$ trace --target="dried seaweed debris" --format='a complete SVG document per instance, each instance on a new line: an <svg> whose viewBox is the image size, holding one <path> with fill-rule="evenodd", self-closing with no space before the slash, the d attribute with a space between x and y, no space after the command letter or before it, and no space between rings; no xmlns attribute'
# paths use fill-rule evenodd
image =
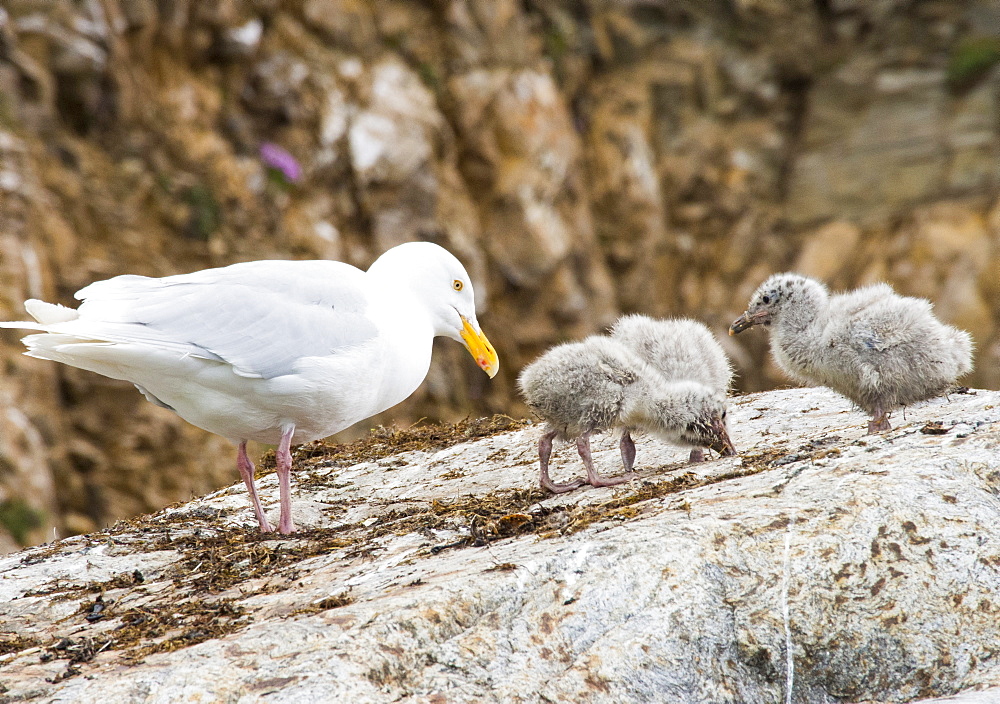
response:
<svg viewBox="0 0 1000 704"><path fill-rule="evenodd" d="M403 429L380 426L371 430L368 436L348 444L332 444L321 440L303 445L295 451L295 459L299 461L321 459L342 468L363 462L378 460L401 453L413 451L437 451L462 443L520 429L531 424L528 420L518 420L502 414L497 414L487 418L468 418L453 424L418 423ZM272 449L262 456L258 468L258 473L274 470L274 453Z"/></svg>

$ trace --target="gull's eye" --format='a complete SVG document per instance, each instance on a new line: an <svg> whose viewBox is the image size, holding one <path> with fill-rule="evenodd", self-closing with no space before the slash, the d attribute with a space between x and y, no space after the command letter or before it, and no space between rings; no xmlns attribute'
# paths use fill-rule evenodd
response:
<svg viewBox="0 0 1000 704"><path fill-rule="evenodd" d="M765 304L769 304L771 301L771 297L765 294L762 298L762 302Z"/></svg>
<svg viewBox="0 0 1000 704"><path fill-rule="evenodd" d="M455 291L462 291L464 287L464 283L460 280L457 279L453 281L452 286Z"/></svg>
<svg viewBox="0 0 1000 704"><path fill-rule="evenodd" d="M725 410L723 410L721 415L722 419L726 419L727 415L727 411Z"/></svg>

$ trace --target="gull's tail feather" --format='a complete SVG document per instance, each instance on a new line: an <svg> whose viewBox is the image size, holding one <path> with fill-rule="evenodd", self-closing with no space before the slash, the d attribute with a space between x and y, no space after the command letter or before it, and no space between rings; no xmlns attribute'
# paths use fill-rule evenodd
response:
<svg viewBox="0 0 1000 704"><path fill-rule="evenodd" d="M37 299L29 299L24 303L26 311L36 320L32 321L6 321L0 322L0 328L9 328L47 331L48 326L71 321L78 319L79 315L77 310L57 304L48 303Z"/></svg>
<svg viewBox="0 0 1000 704"><path fill-rule="evenodd" d="M65 322L79 318L79 312L75 309L69 308L63 305L50 303L36 299L27 299L24 304L26 310L38 323L46 325Z"/></svg>
<svg viewBox="0 0 1000 704"><path fill-rule="evenodd" d="M32 357L60 362L71 366L88 369L78 356L79 350L83 349L82 345L107 347L111 343L84 340L76 336L53 333L32 334L21 339L27 350L24 355Z"/></svg>
<svg viewBox="0 0 1000 704"><path fill-rule="evenodd" d="M58 362L70 366L99 374L114 379L131 380L136 366L135 355L149 352L148 348L106 341L85 338L77 335L48 332L28 335L21 339L27 349L24 354L30 357ZM143 362L155 366L155 355L153 359L143 358Z"/></svg>

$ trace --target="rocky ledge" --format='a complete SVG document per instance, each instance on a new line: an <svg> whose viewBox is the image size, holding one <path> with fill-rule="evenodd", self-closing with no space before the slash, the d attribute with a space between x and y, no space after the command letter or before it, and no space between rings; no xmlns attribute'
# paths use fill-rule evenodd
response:
<svg viewBox="0 0 1000 704"><path fill-rule="evenodd" d="M25 550L0 560L0 701L256 701L545 702L549 701L804 702L999 701L1000 691L997 627L1000 605L1000 392L976 390L923 404L893 418L896 428L880 436L864 437L864 417L839 397L823 389L791 389L735 398L729 421L741 456L686 466L686 452L648 439L638 442L639 479L627 486L548 496L537 490L536 425L501 417L449 426L376 431L355 446L303 446L296 459L296 520L307 529L291 537L258 535L242 484L101 532ZM603 436L594 447L599 470L620 472L615 438ZM557 451L554 476L563 478L583 472L575 453L565 445ZM276 504L274 475L261 481L265 503Z"/></svg>

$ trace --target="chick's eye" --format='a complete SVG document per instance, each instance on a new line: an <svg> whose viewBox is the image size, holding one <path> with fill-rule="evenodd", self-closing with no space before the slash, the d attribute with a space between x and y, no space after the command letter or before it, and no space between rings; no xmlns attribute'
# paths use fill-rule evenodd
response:
<svg viewBox="0 0 1000 704"><path fill-rule="evenodd" d="M452 286L455 291L462 291L464 287L464 283L460 280L457 279L453 281Z"/></svg>
<svg viewBox="0 0 1000 704"><path fill-rule="evenodd" d="M765 304L769 304L771 301L771 297L765 294L762 298L762 302Z"/></svg>

